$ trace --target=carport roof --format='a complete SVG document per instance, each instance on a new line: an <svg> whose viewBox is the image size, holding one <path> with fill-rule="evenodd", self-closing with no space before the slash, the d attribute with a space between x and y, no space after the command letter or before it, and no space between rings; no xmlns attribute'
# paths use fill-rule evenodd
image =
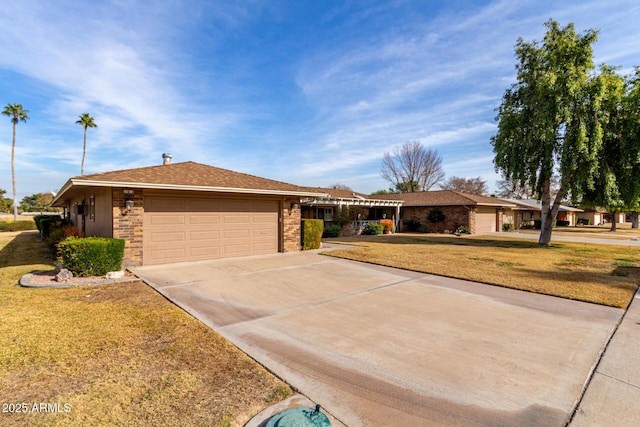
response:
<svg viewBox="0 0 640 427"><path fill-rule="evenodd" d="M62 202L72 189L80 187L116 187L175 190L205 191L231 193L289 195L308 197L325 197L326 193L291 184L194 162L189 161L177 163L107 172L74 177L68 180L53 200L52 206Z"/></svg>

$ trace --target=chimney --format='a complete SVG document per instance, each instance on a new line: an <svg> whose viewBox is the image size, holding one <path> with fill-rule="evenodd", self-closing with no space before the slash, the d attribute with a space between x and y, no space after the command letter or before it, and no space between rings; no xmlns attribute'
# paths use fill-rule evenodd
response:
<svg viewBox="0 0 640 427"><path fill-rule="evenodd" d="M171 164L172 156L170 153L163 153L162 155L163 161L163 165L167 165Z"/></svg>

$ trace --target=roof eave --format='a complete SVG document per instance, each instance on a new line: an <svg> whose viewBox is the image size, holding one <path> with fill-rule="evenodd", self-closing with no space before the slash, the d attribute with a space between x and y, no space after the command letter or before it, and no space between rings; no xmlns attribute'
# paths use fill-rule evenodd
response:
<svg viewBox="0 0 640 427"><path fill-rule="evenodd" d="M197 186L170 184L158 184L134 182L102 181L98 181L82 179L70 179L58 193L52 202L52 207L60 200L62 200L65 193L75 186L94 187L116 187L167 190L198 191L225 193L258 194L265 195L293 196L310 197L327 197L328 194L315 192L291 190L280 190L245 188L225 187Z"/></svg>

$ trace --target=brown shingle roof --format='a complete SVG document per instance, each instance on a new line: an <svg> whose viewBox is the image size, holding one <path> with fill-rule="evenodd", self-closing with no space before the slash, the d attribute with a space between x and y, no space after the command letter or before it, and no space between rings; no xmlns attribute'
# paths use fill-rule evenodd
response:
<svg viewBox="0 0 640 427"><path fill-rule="evenodd" d="M368 197L373 198L377 198L391 200L404 200L403 206L450 206L454 205L463 206L516 206L512 203L505 200L493 197L471 194L448 190L435 191L374 195Z"/></svg>
<svg viewBox="0 0 640 427"><path fill-rule="evenodd" d="M63 197L64 193L73 187L82 186L124 186L142 188L215 191L250 193L320 196L327 194L321 191L313 192L308 188L238 172L193 162L182 162L170 164L107 172L74 177L68 181L57 196L55 202Z"/></svg>

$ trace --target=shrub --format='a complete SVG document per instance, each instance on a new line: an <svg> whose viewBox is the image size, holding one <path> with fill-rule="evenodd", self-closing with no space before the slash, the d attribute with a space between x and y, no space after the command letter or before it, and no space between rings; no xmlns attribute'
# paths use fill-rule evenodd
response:
<svg viewBox="0 0 640 427"><path fill-rule="evenodd" d="M412 218L412 219L403 221L404 226L406 227L408 231L410 231L414 232L419 230L421 225L421 223L416 219Z"/></svg>
<svg viewBox="0 0 640 427"><path fill-rule="evenodd" d="M588 218L578 218L577 221L577 225L590 225L590 219Z"/></svg>
<svg viewBox="0 0 640 427"><path fill-rule="evenodd" d="M62 227L66 222L59 216L51 216L47 218L43 218L39 220L40 226L39 230L43 238L45 240L54 229Z"/></svg>
<svg viewBox="0 0 640 427"><path fill-rule="evenodd" d="M464 225L460 225L456 230L456 234L470 234L470 230Z"/></svg>
<svg viewBox="0 0 640 427"><path fill-rule="evenodd" d="M71 226L62 226L62 225L52 229L49 234L44 240L45 244L53 255L57 257L58 245L59 243L69 237L84 237L84 235L78 231L75 227Z"/></svg>
<svg viewBox="0 0 640 427"><path fill-rule="evenodd" d="M302 242L303 250L309 250L316 249L320 248L321 244L321 240L323 232L324 226L324 221L320 219L302 219Z"/></svg>
<svg viewBox="0 0 640 427"><path fill-rule="evenodd" d="M32 230L36 230L36 225L33 221L27 220L20 221L0 221L0 232L21 231Z"/></svg>
<svg viewBox="0 0 640 427"><path fill-rule="evenodd" d="M379 223L383 225L383 233L388 234L395 231L393 220L389 219L383 219L379 221L381 222Z"/></svg>
<svg viewBox="0 0 640 427"><path fill-rule="evenodd" d="M445 220L445 216L443 212L439 209L434 209L430 210L427 216L427 220L435 224L436 226L436 232L438 232L438 228L437 223Z"/></svg>
<svg viewBox="0 0 640 427"><path fill-rule="evenodd" d="M514 230L514 227L512 223L503 223L503 224L502 228L503 232L510 232Z"/></svg>
<svg viewBox="0 0 640 427"><path fill-rule="evenodd" d="M331 225L326 227L325 227L323 232L322 237L325 238L339 237L342 231L342 227L339 225Z"/></svg>
<svg viewBox="0 0 640 427"><path fill-rule="evenodd" d="M57 220L62 221L62 217L59 215L37 215L35 216L34 217L34 221L39 232L43 234L42 221L45 220Z"/></svg>
<svg viewBox="0 0 640 427"><path fill-rule="evenodd" d="M375 223L368 223L363 230L362 234L367 235L378 235L382 234L384 229L384 225L383 224Z"/></svg>
<svg viewBox="0 0 640 427"><path fill-rule="evenodd" d="M84 277L89 276L101 276L111 271L117 271L121 269L125 243L124 239L117 239L100 237L80 238L69 237L59 243L59 255L61 263L76 276Z"/></svg>
<svg viewBox="0 0 640 427"><path fill-rule="evenodd" d="M566 220L557 220L556 223L557 226L569 226L570 224L570 222Z"/></svg>

